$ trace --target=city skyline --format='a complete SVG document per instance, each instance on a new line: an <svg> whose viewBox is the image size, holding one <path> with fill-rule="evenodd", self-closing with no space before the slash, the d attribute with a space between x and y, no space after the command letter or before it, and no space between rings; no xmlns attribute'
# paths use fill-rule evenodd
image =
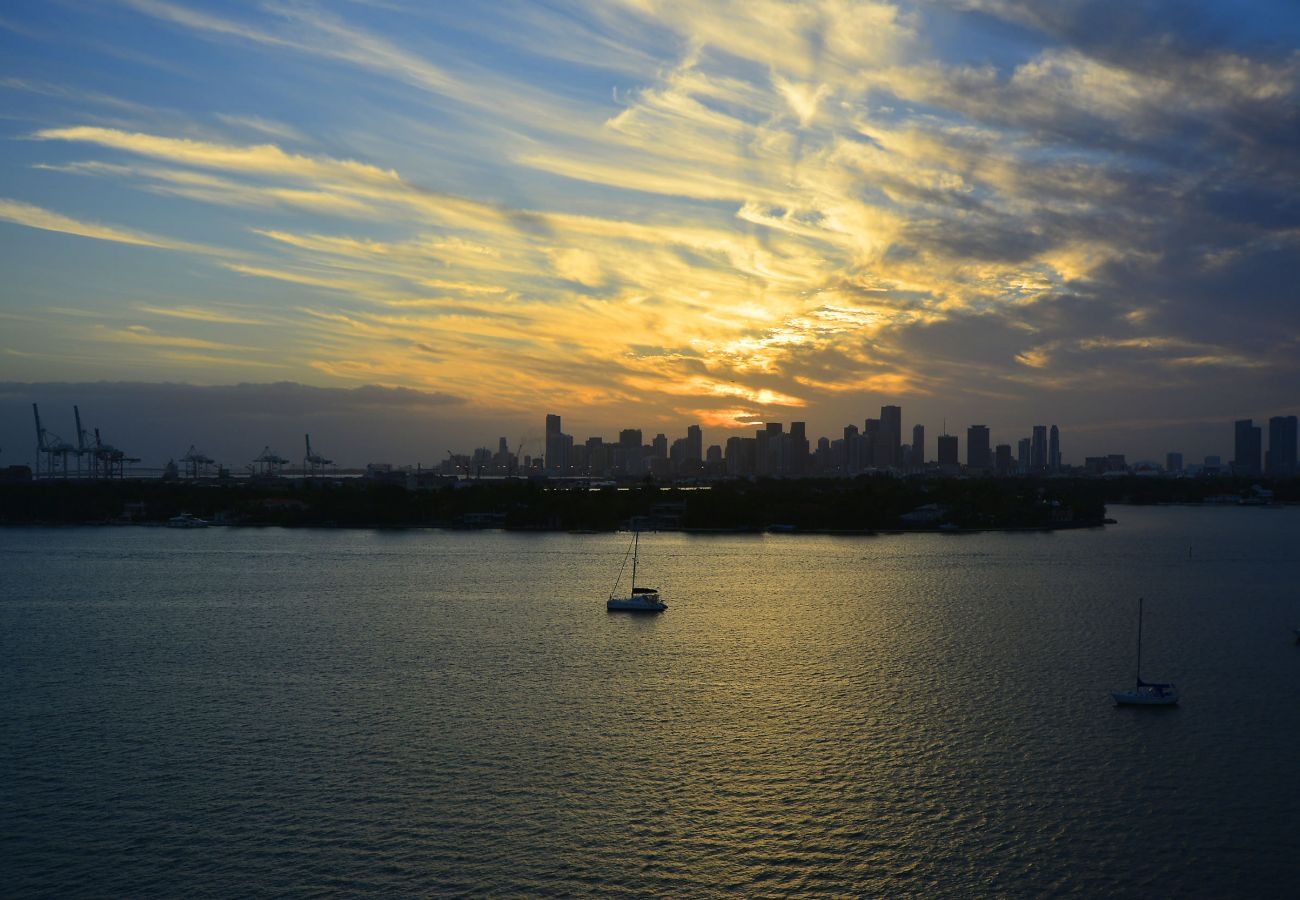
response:
<svg viewBox="0 0 1300 900"><path fill-rule="evenodd" d="M390 415L373 420L366 451L357 456L355 428L329 425L339 406L325 393L290 384L299 408L293 418L275 414L275 401L258 385L240 385L235 395L196 413L207 424L187 431L194 436L183 451L174 442L177 407L148 405L147 447L129 425L139 426L140 407L113 421L102 437L105 449L140 469L158 469L169 462L184 471L186 456L239 472L265 469L263 456L291 469L322 463L355 470L373 464L462 468L473 458L478 466L489 460L504 474L522 474L525 459L581 459L585 468L592 447L645 449L633 467L636 474L681 475L679 460L725 462L731 475L854 474L874 470L918 471L924 467L942 474L986 471L998 474L1046 474L1152 464L1167 469L1289 477L1300 471L1297 455L1297 416L1271 416L1258 426L1249 418L1217 423L1231 450L1200 455L1175 447L1156 454L1134 454L1111 442L1064 452L1059 423L995 430L984 424L952 427L945 417L937 429L912 421L898 404L885 403L878 412L822 434L803 420L770 421L743 431L707 431L698 423L660 424L661 432L625 422L605 429L562 428L563 413L546 413L540 428L521 423L511 436L484 437L437 453L427 441L413 456L394 454L395 448L411 446L409 428L389 433ZM28 419L26 440L4 415L15 408L0 384L0 465L26 465L37 472L77 471L100 438L100 411L89 406L84 417L74 397L68 422L59 407L24 401ZM227 428L213 420L224 415L246 416L251 412L261 421L262 431L232 439ZM796 463L765 463L764 438L773 436L782 443L797 438ZM359 397L343 415L365 415L366 398ZM567 464L559 469L538 463L534 471L574 475ZM746 442L749 461L737 467L732 456ZM655 458L672 462L671 468L652 469ZM613 471L612 458L598 467L601 472ZM310 429L316 432L316 450L310 449ZM168 434L166 447L158 449L161 432ZM38 452L37 428L46 452ZM790 450L772 450L784 459ZM321 446L336 459L325 460Z"/></svg>
<svg viewBox="0 0 1300 900"><path fill-rule="evenodd" d="M124 429L114 440L150 455L168 432L181 444L210 441L184 410L253 395L254 412L222 411L220 426L262 446L305 431L333 432L347 455L383 450L413 460L435 447L535 434L534 410L559 407L593 435L633 420L648 429L698 421L709 435L743 434L767 421L806 421L810 433L828 434L888 401L907 407L933 437L941 421L990 427L993 452L1041 421L1068 427L1070 453L1233 455L1218 423L1300 412L1300 323L1295 116L1300 90L1300 9L1281 0L1039 4L1012 0L691 4L641 0L451 8L399 2L204 5L176 0L124 0L100 4L14 2L0 16L5 114L0 140L0 371L4 459L28 440L23 405L65 396ZM139 403L180 410L168 428ZM266 419L285 415L281 436Z"/></svg>

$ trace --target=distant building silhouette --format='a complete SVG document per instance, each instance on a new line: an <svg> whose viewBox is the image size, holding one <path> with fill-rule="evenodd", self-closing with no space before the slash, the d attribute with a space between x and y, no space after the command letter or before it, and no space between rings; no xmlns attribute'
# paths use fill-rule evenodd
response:
<svg viewBox="0 0 1300 900"><path fill-rule="evenodd" d="M1018 440L1017 449L1017 464L1021 473L1027 473L1031 467L1031 439L1027 437Z"/></svg>
<svg viewBox="0 0 1300 900"><path fill-rule="evenodd" d="M1058 473L1061 468L1059 431L1057 425L1054 424L1050 426L1048 449L1048 470L1053 473Z"/></svg>
<svg viewBox="0 0 1300 900"><path fill-rule="evenodd" d="M1171 451L1166 454L1166 472L1182 472L1184 465L1182 452Z"/></svg>
<svg viewBox="0 0 1300 900"><path fill-rule="evenodd" d="M980 471L986 471L991 468L990 433L988 427L984 425L970 425L967 430L967 465L969 469Z"/></svg>
<svg viewBox="0 0 1300 900"><path fill-rule="evenodd" d="M1009 474L1013 471L1014 465L1012 455L1012 447L1008 444L998 444L995 449L994 465L996 470L999 475L1005 476Z"/></svg>
<svg viewBox="0 0 1300 900"><path fill-rule="evenodd" d="M1047 437L1047 427L1043 425L1035 425L1032 429L1031 457L1030 464L1032 470L1038 472L1046 470L1048 458Z"/></svg>
<svg viewBox="0 0 1300 900"><path fill-rule="evenodd" d="M1272 416L1269 421L1269 444L1266 459L1266 472L1270 475L1282 477L1294 476L1297 472L1297 416Z"/></svg>
<svg viewBox="0 0 1300 900"><path fill-rule="evenodd" d="M920 424L915 424L912 432L911 455L911 465L916 468L922 468L925 464L926 460L925 455L925 430L924 426Z"/></svg>
<svg viewBox="0 0 1300 900"><path fill-rule="evenodd" d="M900 467L904 464L900 454L902 428L901 417L901 407L893 405L886 405L881 407L880 425L880 440L883 446L882 453L875 454L876 460L883 461L883 467Z"/></svg>
<svg viewBox="0 0 1300 900"><path fill-rule="evenodd" d="M688 427L687 432L687 459L694 460L703 460L703 450L702 429L697 423Z"/></svg>
<svg viewBox="0 0 1300 900"><path fill-rule="evenodd" d="M561 416L554 414L547 414L545 420L546 425L545 440L545 457L544 461L545 471L549 474L567 474L570 468L573 444L573 439L571 435L564 434L561 429Z"/></svg>
<svg viewBox="0 0 1300 900"><path fill-rule="evenodd" d="M1261 430L1250 418L1234 422L1235 439L1234 444L1234 456L1232 467L1234 474L1246 476L1258 475L1261 471L1262 439Z"/></svg>
<svg viewBox="0 0 1300 900"><path fill-rule="evenodd" d="M937 440L938 456L938 463L942 466L954 468L959 467L959 455L958 436L944 434L939 436Z"/></svg>

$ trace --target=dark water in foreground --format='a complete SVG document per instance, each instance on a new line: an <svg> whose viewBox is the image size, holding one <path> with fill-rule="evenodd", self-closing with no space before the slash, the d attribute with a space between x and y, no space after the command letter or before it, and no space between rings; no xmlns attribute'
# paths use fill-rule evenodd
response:
<svg viewBox="0 0 1300 900"><path fill-rule="evenodd" d="M1300 865L1300 653L1290 629L1300 623L1300 509L1117 509L1118 527L1056 534L908 535L871 538L645 535L643 570L672 607L656 619L606 614L602 604L627 547L627 535L167 529L0 529L0 866L4 895L227 896L322 894L845 894L1294 897ZM1107 692L1131 683L1137 596L1147 597L1145 675L1178 683L1185 699L1178 710L1115 709Z"/></svg>

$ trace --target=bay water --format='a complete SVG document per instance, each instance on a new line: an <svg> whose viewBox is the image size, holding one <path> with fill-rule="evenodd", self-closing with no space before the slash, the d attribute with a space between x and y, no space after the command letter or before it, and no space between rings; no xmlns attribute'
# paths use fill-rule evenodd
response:
<svg viewBox="0 0 1300 900"><path fill-rule="evenodd" d="M855 536L642 534L640 584L659 588L670 609L657 617L606 613L604 602L626 558L631 535L432 531L112 528L0 528L0 871L4 896L576 895L1294 897L1300 865L1300 645L1300 508L1111 508L1118 525L1083 531ZM1145 598L1143 676L1177 683L1183 700L1176 709L1116 708L1108 692L1133 685L1138 598Z"/></svg>

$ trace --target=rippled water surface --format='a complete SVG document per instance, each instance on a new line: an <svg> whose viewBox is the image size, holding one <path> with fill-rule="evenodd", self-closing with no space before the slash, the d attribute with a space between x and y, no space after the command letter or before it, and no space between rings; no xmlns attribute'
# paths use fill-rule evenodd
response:
<svg viewBox="0 0 1300 900"><path fill-rule="evenodd" d="M0 852L5 895L232 896L324 894L782 895L791 894L1294 897L1300 860L1300 651L1290 630L1300 623L1300 509L1116 509L1117 527L1082 532L854 537L643 535L643 582L661 588L671 609L656 618L605 613L604 602L627 549L628 535L205 529L0 529ZM1138 596L1146 597L1144 675L1178 683L1184 700L1177 710L1116 709L1107 692L1131 683Z"/></svg>

